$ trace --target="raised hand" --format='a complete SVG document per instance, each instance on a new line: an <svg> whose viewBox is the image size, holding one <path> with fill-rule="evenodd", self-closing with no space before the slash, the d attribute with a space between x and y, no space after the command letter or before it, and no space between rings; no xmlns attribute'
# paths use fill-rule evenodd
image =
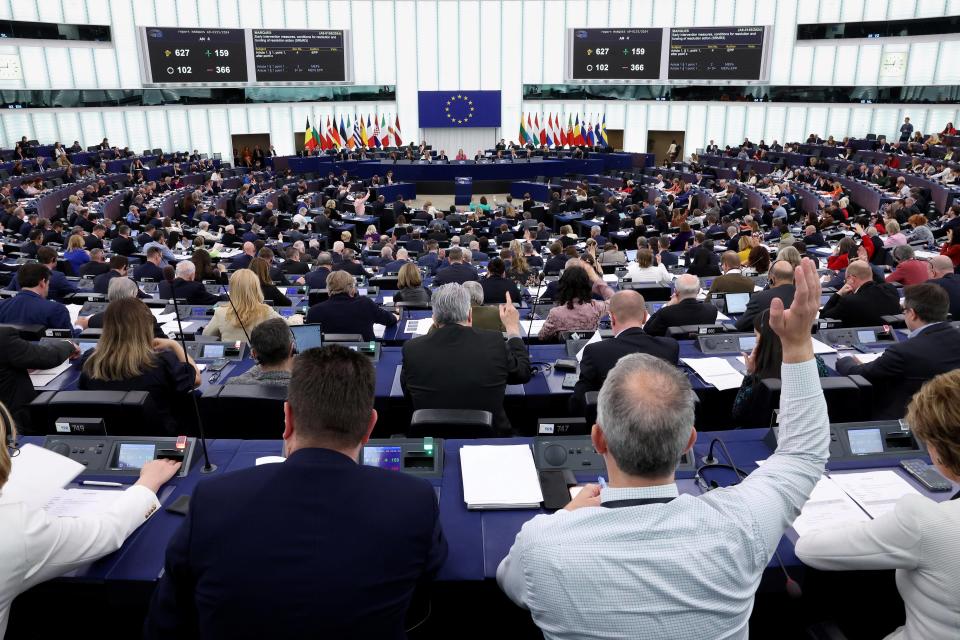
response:
<svg viewBox="0 0 960 640"><path fill-rule="evenodd" d="M797 363L812 359L814 354L811 333L812 326L819 310L821 289L818 275L812 261L808 258L804 258L800 266L795 269L795 296L789 309L785 309L781 299L775 298L771 301L770 312L770 325L782 341L784 363Z"/></svg>

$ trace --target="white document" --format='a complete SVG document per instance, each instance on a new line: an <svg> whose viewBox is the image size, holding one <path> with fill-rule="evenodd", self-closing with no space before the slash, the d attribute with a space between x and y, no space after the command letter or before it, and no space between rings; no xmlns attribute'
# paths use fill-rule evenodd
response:
<svg viewBox="0 0 960 640"><path fill-rule="evenodd" d="M29 373L32 384L36 387L45 386L51 382L62 373L71 367L71 361L68 359L63 363L54 368L43 370L34 370Z"/></svg>
<svg viewBox="0 0 960 640"><path fill-rule="evenodd" d="M78 304L68 304L66 305L72 324L76 325L82 306Z"/></svg>
<svg viewBox="0 0 960 640"><path fill-rule="evenodd" d="M151 312L154 316L157 322L161 324L165 324L175 320L176 318L176 312L171 312L166 314L162 313L162 309L152 308Z"/></svg>
<svg viewBox="0 0 960 640"><path fill-rule="evenodd" d="M743 375L734 368L725 358L717 357L707 358L681 358L681 362L692 369L707 383L712 385L719 390L738 388L742 384Z"/></svg>
<svg viewBox="0 0 960 640"><path fill-rule="evenodd" d="M858 353L853 356L860 362L864 364L872 362L880 358L883 354L883 352L876 353Z"/></svg>
<svg viewBox="0 0 960 640"><path fill-rule="evenodd" d="M525 322L521 322L522 331L526 332L526 335L531 336L537 336L544 325L546 321L544 318L539 320L534 320ZM529 332L527 332L528 326L529 328Z"/></svg>
<svg viewBox="0 0 960 640"><path fill-rule="evenodd" d="M921 494L895 471L891 470L879 470L853 473L834 474L830 477L873 518L879 517L893 510L898 500L906 494Z"/></svg>
<svg viewBox="0 0 960 640"><path fill-rule="evenodd" d="M728 321L731 319L726 315L721 312L718 311L716 318L716 322Z"/></svg>
<svg viewBox="0 0 960 640"><path fill-rule="evenodd" d="M577 352L576 357L577 361L581 363L583 356L586 347L597 342L601 342L602 338L599 330L596 330L593 335L581 349Z"/></svg>
<svg viewBox="0 0 960 640"><path fill-rule="evenodd" d="M85 469L84 465L52 451L32 444L24 444L20 449L19 454L12 458L12 472L0 495L0 503L9 503L22 502L34 509L43 508L46 503Z"/></svg>
<svg viewBox="0 0 960 640"><path fill-rule="evenodd" d="M386 306L392 305L394 301L394 297L392 296L385 296L384 295L382 304Z"/></svg>
<svg viewBox="0 0 960 640"><path fill-rule="evenodd" d="M184 331L193 325L195 323L188 321L179 322L175 321L170 321L161 325L161 330L164 334L177 333L181 327Z"/></svg>
<svg viewBox="0 0 960 640"><path fill-rule="evenodd" d="M57 517L79 517L93 515L107 511L115 502L122 490L98 489L61 489L52 496L43 507L49 515Z"/></svg>
<svg viewBox="0 0 960 640"><path fill-rule="evenodd" d="M257 467L263 464L282 463L287 459L282 456L274 456L263 456L256 459L255 464Z"/></svg>
<svg viewBox="0 0 960 640"><path fill-rule="evenodd" d="M614 284L618 282L618 278L617 278L616 274L604 274L602 277L604 282L608 284Z"/></svg>
<svg viewBox="0 0 960 640"><path fill-rule="evenodd" d="M464 446L460 450L464 497L468 509L487 509L538 508L543 499L542 493L530 446L526 445L482 446Z"/></svg>
<svg viewBox="0 0 960 640"><path fill-rule="evenodd" d="M377 324L373 324L373 331L376 338L383 338L386 327L385 325Z"/></svg>
<svg viewBox="0 0 960 640"><path fill-rule="evenodd" d="M407 333L417 335L426 335L433 323L432 318L421 319L407 320L404 329L404 333Z"/></svg>
<svg viewBox="0 0 960 640"><path fill-rule="evenodd" d="M813 345L813 349L815 354L833 354L838 353L836 349L823 342L814 338L812 339Z"/></svg>
<svg viewBox="0 0 960 640"><path fill-rule="evenodd" d="M793 523L793 527L799 536L818 531L826 530L849 524L870 521L869 517L831 478L821 477L807 501L802 508L801 513Z"/></svg>

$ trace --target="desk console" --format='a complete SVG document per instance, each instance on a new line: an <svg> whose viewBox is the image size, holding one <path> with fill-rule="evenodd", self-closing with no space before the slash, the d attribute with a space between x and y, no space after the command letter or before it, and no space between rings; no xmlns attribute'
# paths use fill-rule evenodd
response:
<svg viewBox="0 0 960 640"><path fill-rule="evenodd" d="M45 438L43 444L45 448L65 456L82 464L86 467L80 476L119 476L136 477L145 463L156 459L167 458L177 460L183 463L177 475L181 477L186 476L192 464L197 443L196 439L183 436L177 437L141 437L54 435Z"/></svg>
<svg viewBox="0 0 960 640"><path fill-rule="evenodd" d="M865 422L830 424L830 463L859 462L868 461L876 466L895 466L901 459L924 458L928 455L925 446L917 440L902 421L896 420ZM773 449L777 447L778 427L773 427L763 441Z"/></svg>
<svg viewBox="0 0 960 640"><path fill-rule="evenodd" d="M756 343L756 337L754 333L735 333L700 335L697 336L697 343L702 353L716 355L723 354L738 355L744 351L748 352L752 350Z"/></svg>
<svg viewBox="0 0 960 640"><path fill-rule="evenodd" d="M604 459L594 448L589 435L576 436L542 436L534 438L534 459L538 470L556 470L603 475L607 472ZM681 457L677 470L678 475L682 477L692 477L696 470L696 463L691 451Z"/></svg>
<svg viewBox="0 0 960 640"><path fill-rule="evenodd" d="M821 341L834 347L859 345L866 346L875 346L880 342L897 342L896 331L882 326L872 327L844 328L822 328L817 331L816 337Z"/></svg>
<svg viewBox="0 0 960 640"><path fill-rule="evenodd" d="M242 361L246 355L247 345L241 341L231 342L209 341L186 341L187 352L194 360L215 359L226 359L230 361Z"/></svg>
<svg viewBox="0 0 960 640"><path fill-rule="evenodd" d="M443 471L443 440L428 437L416 439L397 438L385 439L371 439L363 447L360 462L365 465L402 472L413 476L430 479L441 479Z"/></svg>

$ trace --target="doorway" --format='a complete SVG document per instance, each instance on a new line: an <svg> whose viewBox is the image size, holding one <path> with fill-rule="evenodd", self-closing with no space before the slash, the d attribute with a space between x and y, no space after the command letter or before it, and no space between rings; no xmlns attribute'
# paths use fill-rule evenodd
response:
<svg viewBox="0 0 960 640"><path fill-rule="evenodd" d="M606 131L607 138L609 145L613 150L618 151L623 149L624 130L608 129Z"/></svg>
<svg viewBox="0 0 960 640"><path fill-rule="evenodd" d="M661 165L665 159L670 162L682 161L684 154L684 147L685 131L653 130L648 130L647 135L647 153L654 154L656 165ZM675 143L677 146L676 154L671 159L669 152L670 146Z"/></svg>
<svg viewBox="0 0 960 640"><path fill-rule="evenodd" d="M258 146L265 152L269 150L271 142L270 133L258 133L256 134L235 134L231 135L234 160L234 166L240 166L240 161L245 150L252 150Z"/></svg>

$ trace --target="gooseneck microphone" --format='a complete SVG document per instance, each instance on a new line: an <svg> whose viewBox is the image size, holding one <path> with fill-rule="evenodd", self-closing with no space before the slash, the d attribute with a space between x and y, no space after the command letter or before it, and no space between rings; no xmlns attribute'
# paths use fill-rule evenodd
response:
<svg viewBox="0 0 960 640"><path fill-rule="evenodd" d="M198 404L196 394L193 389L190 393L196 417L200 442L204 460L204 464L201 468L201 474L208 474L216 471L217 466L211 463L209 456L208 451L204 427ZM183 329L176 293L171 282L171 298L174 306L179 332L179 341L183 350L185 361L188 357Z"/></svg>

